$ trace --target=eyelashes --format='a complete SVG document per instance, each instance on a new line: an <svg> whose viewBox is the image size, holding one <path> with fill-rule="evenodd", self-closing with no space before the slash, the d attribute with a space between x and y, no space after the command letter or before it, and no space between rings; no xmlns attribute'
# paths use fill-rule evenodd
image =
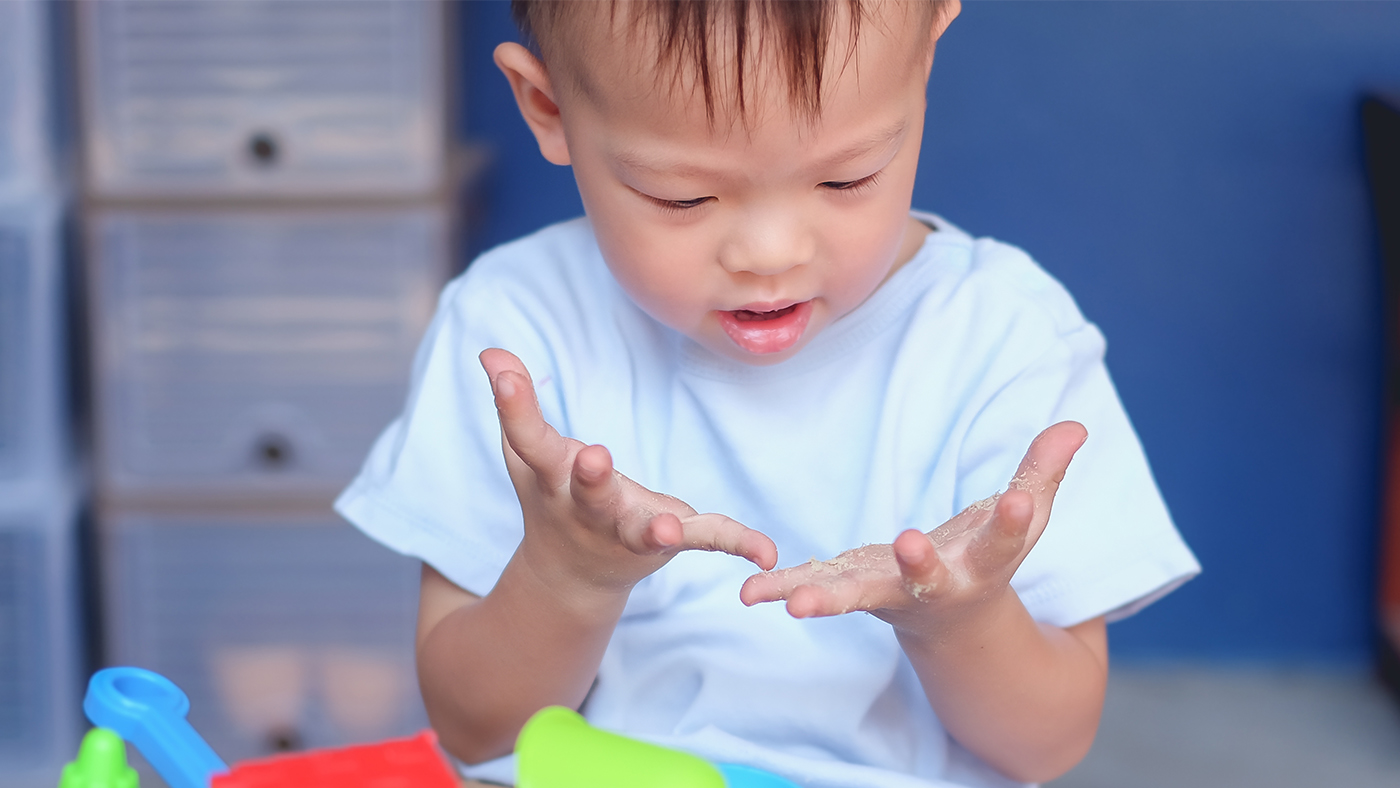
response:
<svg viewBox="0 0 1400 788"><path fill-rule="evenodd" d="M874 187L878 183L881 172L877 172L855 181L839 182L823 182L820 186L827 189L848 194L858 194Z"/></svg>
<svg viewBox="0 0 1400 788"><path fill-rule="evenodd" d="M713 195L685 200L668 200L654 197L638 192L664 213L675 215L687 213L715 200ZM857 180L840 182L834 181L822 182L818 187L831 191L853 196L860 194L876 186L880 179L881 171Z"/></svg>
<svg viewBox="0 0 1400 788"><path fill-rule="evenodd" d="M643 195L664 212L670 214L681 214L699 207L715 199L714 197L703 197L686 200L667 200Z"/></svg>

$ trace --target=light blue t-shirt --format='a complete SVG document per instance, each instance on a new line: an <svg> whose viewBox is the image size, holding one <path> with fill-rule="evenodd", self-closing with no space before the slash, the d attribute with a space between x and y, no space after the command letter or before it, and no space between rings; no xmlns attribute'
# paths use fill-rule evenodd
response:
<svg viewBox="0 0 1400 788"><path fill-rule="evenodd" d="M724 513L774 539L781 567L829 557L862 544L891 542L904 528L931 530L965 507L1006 487L1031 440L1048 425L1068 418L1084 423L1090 435L1065 476L1047 529L1016 574L1012 584L1035 619L1059 626L1131 614L1200 570L1174 528L1103 363L1104 339L1058 283L1014 246L968 236L935 216L916 214L935 228L916 255L862 305L824 330L793 358L772 366L750 366L718 356L642 313L612 279L585 219L559 224L485 254L446 289L416 362L406 410L379 438L360 475L337 503L340 512L369 535L400 552L423 559L460 587L482 596L489 592L522 538L521 511L504 467L496 410L477 356L485 347L503 347L519 356L532 374L545 417L565 435L609 447L618 470L650 489L680 497L698 510ZM778 603L744 608L737 593L754 566L730 555L687 551L636 586L611 641L583 712L595 725L723 761L744 763L782 774L808 788L915 788L1013 785L954 742L942 728L888 625L866 614L796 621ZM474 776L512 782L512 762L506 758L468 771Z"/></svg>

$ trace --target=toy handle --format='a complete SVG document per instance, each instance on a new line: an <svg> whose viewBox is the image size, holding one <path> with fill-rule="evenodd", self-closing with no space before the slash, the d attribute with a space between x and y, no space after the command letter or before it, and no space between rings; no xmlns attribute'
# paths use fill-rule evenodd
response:
<svg viewBox="0 0 1400 788"><path fill-rule="evenodd" d="M111 729L138 749L171 788L209 788L212 776L227 771L227 766L185 719L189 709L189 698L171 681L157 673L135 667L118 667L97 671L90 680L83 706L84 711L94 725Z"/></svg>

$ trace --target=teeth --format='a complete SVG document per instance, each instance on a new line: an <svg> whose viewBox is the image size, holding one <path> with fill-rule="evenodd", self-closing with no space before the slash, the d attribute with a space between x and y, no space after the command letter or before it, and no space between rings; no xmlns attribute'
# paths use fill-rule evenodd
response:
<svg viewBox="0 0 1400 788"><path fill-rule="evenodd" d="M792 311L796 305L792 305L781 309L763 312L748 310L734 310L733 314L740 320L749 321L754 321L769 320L784 316Z"/></svg>

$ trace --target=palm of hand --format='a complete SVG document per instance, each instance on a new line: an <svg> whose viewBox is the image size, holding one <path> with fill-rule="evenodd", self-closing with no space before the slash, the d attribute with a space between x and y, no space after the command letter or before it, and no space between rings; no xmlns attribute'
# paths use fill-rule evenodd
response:
<svg viewBox="0 0 1400 788"><path fill-rule="evenodd" d="M870 612L902 630L923 629L1004 592L1015 570L1038 539L1048 520L1053 499L1068 463L1087 435L1081 425L1064 421L1045 430L1033 441L1006 492L973 504L931 532L905 531L891 544L868 545L845 552L828 561L817 561L752 576L740 590L744 604L786 600L788 612L796 617L832 616L858 610Z"/></svg>

